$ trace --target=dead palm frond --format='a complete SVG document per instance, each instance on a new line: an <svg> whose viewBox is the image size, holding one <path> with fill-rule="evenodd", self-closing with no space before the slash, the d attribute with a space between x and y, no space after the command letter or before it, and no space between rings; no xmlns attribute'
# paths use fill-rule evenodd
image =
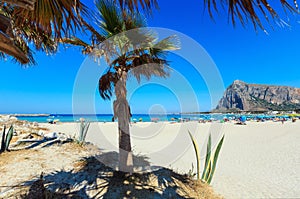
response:
<svg viewBox="0 0 300 199"><path fill-rule="evenodd" d="M34 10L30 10L20 7L14 7L13 15L18 16L15 20L15 26L21 27L25 23L37 29L42 29L46 35L52 35L56 38L60 38L64 35L68 36L78 29L81 29L81 21L83 16L88 16L87 7L78 0L62 0L64 1L56 0L38 0L35 4Z"/></svg>
<svg viewBox="0 0 300 199"><path fill-rule="evenodd" d="M2 56L3 54L9 55L16 59L20 64L35 64L32 54L32 50L29 48L29 44L33 44L36 50L41 50L49 54L55 53L57 49L57 41L64 37L70 37L77 30L82 30L83 17L88 17L89 15L85 6L79 0L66 0L62 1L56 0L24 0L18 1L10 0L6 0L0 3L0 32L2 36L0 39Z"/></svg>
<svg viewBox="0 0 300 199"><path fill-rule="evenodd" d="M34 10L35 6L36 0L2 0L2 1L14 6L16 6L29 10Z"/></svg>

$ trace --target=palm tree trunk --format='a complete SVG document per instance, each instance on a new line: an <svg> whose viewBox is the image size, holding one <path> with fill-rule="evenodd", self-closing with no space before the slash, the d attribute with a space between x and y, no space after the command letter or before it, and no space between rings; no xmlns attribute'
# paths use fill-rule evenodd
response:
<svg viewBox="0 0 300 199"><path fill-rule="evenodd" d="M131 148L130 131L129 127L130 117L130 112L128 102L126 98L127 96L126 82L127 80L127 72L121 70L117 72L120 78L119 78L118 82L115 83L115 89L116 99L113 104L114 108L114 117L119 119L118 120L119 142L119 171L125 172L128 173L132 173L133 171L133 157Z"/></svg>

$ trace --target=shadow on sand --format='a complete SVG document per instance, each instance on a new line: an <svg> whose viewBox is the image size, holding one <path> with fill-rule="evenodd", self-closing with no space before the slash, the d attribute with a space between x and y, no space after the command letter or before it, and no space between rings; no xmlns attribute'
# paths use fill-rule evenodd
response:
<svg viewBox="0 0 300 199"><path fill-rule="evenodd" d="M105 198L109 199L114 198L188 198L188 192L178 186L178 182L186 184L189 179L181 175L177 174L170 170L165 168L157 168L157 170L151 172L135 173L131 175L116 171L114 168L117 166L118 154L117 152L108 152L95 157L89 157L81 160L75 163L75 168L71 171L59 171L42 176L40 180L34 180L25 182L24 185L30 186L29 192L21 198ZM134 162L137 166L139 170L145 170L151 168L147 158L143 156L134 157Z"/></svg>

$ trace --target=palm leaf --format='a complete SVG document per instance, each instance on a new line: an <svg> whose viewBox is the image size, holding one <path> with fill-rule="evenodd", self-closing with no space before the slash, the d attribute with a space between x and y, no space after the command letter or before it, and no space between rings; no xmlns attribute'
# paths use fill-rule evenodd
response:
<svg viewBox="0 0 300 199"><path fill-rule="evenodd" d="M85 21L82 21L83 24L85 28L91 32L92 34L92 44L93 46L98 45L102 42L106 40L108 38L106 38L102 35L99 33L98 32L93 26L89 24Z"/></svg>
<svg viewBox="0 0 300 199"><path fill-rule="evenodd" d="M117 77L116 73L110 72L110 71L103 75L102 75L100 79L99 80L98 87L100 95L103 99L108 100L111 98L113 90L112 91L114 83L117 82Z"/></svg>
<svg viewBox="0 0 300 199"><path fill-rule="evenodd" d="M11 39L7 37L7 36L0 32L0 51L4 52L4 53L13 57L20 62L20 63L25 64L29 62L29 60L25 52L21 51Z"/></svg>
<svg viewBox="0 0 300 199"><path fill-rule="evenodd" d="M83 47L87 47L90 45L88 44L82 40L76 37L71 37L73 38L64 38L60 39L60 42L67 44L70 44Z"/></svg>
<svg viewBox="0 0 300 199"><path fill-rule="evenodd" d="M169 76L170 74L170 68L168 67L168 63L166 60L154 57L153 57L149 54L143 54L143 55L136 57L132 62L131 66L128 67L131 68L130 73L132 75L136 78L138 82L140 82L142 77L144 77L148 80L153 76L161 77L165 78Z"/></svg>
<svg viewBox="0 0 300 199"><path fill-rule="evenodd" d="M158 9L158 5L157 0L114 0L114 2L119 4L123 11L124 10L127 8L132 12L137 12L140 10L140 6L146 13L151 13L151 10L154 8Z"/></svg>
<svg viewBox="0 0 300 199"><path fill-rule="evenodd" d="M53 39L53 37L52 36L45 33L42 28L38 27L36 27L30 23L25 23L20 27L14 27L15 35L15 40L24 41L24 48L26 47L28 42L32 42L33 43L36 50L42 50L42 51L47 53L48 54L52 54L56 52L57 50L57 41ZM15 21L15 20L16 19L12 20Z"/></svg>
<svg viewBox="0 0 300 199"><path fill-rule="evenodd" d="M17 6L28 10L34 10L34 5L35 7L36 0L17 0L19 1L15 0L2 0L2 1L7 3L11 5Z"/></svg>
<svg viewBox="0 0 300 199"><path fill-rule="evenodd" d="M219 4L223 6L228 8L228 15L234 25L236 24L236 20L237 18L244 26L249 19L253 25L255 29L259 28L264 29L264 26L262 21L263 17L270 25L269 17L276 20L280 21L280 17L278 13L271 7L268 0L258 0L254 1L250 0L227 0L229 1L221 0L203 0L208 9L209 14L213 19L213 15L212 11L214 10L218 12L218 6ZM283 8L288 10L293 13L298 13L298 7L297 0L294 0L294 6L285 0L279 0Z"/></svg>
<svg viewBox="0 0 300 199"><path fill-rule="evenodd" d="M82 40L76 37L71 37L73 38L63 38L58 41L64 44L69 44L74 46L78 46L82 47L82 53L85 54L90 54L93 50L93 46L92 46L88 44Z"/></svg>
<svg viewBox="0 0 300 199"><path fill-rule="evenodd" d="M63 35L68 36L76 30L81 30L81 21L83 20L82 16L89 16L86 6L79 1L75 0L41 0L37 0L35 4L34 10L29 10L25 8L21 7L15 7L13 11L13 16L18 16L15 21L15 25L18 27L22 27L23 24L29 23L37 29L42 28L43 32L48 35L52 35L57 38L61 38Z"/></svg>
<svg viewBox="0 0 300 199"><path fill-rule="evenodd" d="M96 0L96 6L98 10L100 17L100 19L97 24L101 29L103 36L104 34L107 38L122 32L124 31L124 27L123 23L122 14L121 10L116 6L112 0L108 0L106 1L102 0L98 0L97 2Z"/></svg>
<svg viewBox="0 0 300 199"><path fill-rule="evenodd" d="M172 35L160 41L153 46L153 49L158 49L162 51L167 51L176 50L180 49L180 40L177 35Z"/></svg>
<svg viewBox="0 0 300 199"><path fill-rule="evenodd" d="M37 50L41 50L49 54L55 53L57 49L57 40L63 36L68 36L76 30L81 29L81 22L84 21L81 15L88 16L87 8L79 1L67 0L62 1L56 0L41 0L37 1L25 0L18 1L8 0L6 4L1 4L0 23L1 21L0 32L2 35L0 39L1 45L1 51L13 57L21 64L34 64L33 53L27 44L32 42ZM34 5L34 9L29 8L27 5ZM6 38L4 37L2 33L6 33ZM10 23L6 23L8 18Z"/></svg>

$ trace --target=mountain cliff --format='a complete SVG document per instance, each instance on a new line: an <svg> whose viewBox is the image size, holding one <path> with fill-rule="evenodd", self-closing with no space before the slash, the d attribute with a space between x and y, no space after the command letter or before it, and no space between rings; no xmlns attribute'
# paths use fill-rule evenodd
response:
<svg viewBox="0 0 300 199"><path fill-rule="evenodd" d="M257 111L280 110L293 110L300 109L300 88L297 88L285 86L259 85L261 84L249 84L239 80L236 80L227 88L224 94L216 108L216 111L246 111Z"/></svg>

